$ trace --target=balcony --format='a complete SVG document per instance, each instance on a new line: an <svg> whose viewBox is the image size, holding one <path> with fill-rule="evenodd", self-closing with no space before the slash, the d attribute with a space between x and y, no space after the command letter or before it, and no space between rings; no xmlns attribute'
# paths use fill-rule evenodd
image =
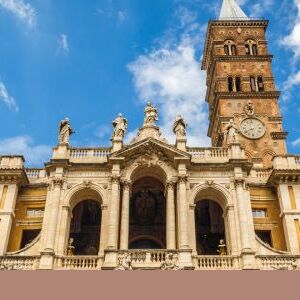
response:
<svg viewBox="0 0 300 300"><path fill-rule="evenodd" d="M229 161L230 155L229 150L225 148L203 148L192 147L188 148L188 153L192 155L192 162L201 163L223 163Z"/></svg>

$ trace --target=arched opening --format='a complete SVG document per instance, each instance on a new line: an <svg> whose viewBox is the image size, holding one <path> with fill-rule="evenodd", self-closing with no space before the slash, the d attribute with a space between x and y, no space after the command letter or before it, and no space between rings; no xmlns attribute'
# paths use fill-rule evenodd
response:
<svg viewBox="0 0 300 300"><path fill-rule="evenodd" d="M144 177L135 181L132 187L132 195L130 201L130 215L129 230L129 249L162 249L166 248L166 203L164 193L164 186L161 181L153 177Z"/></svg>
<svg viewBox="0 0 300 300"><path fill-rule="evenodd" d="M210 200L201 200L196 203L195 211L196 245L197 255L216 255L220 254L219 249L220 241L223 240L225 241L225 228L223 216L223 211L221 207L217 202Z"/></svg>
<svg viewBox="0 0 300 300"><path fill-rule="evenodd" d="M100 238L100 234L102 214L101 207L99 202L94 200L85 200L80 202L73 208L72 213L72 219L71 221L69 238L72 242L72 254L77 255L97 255L99 251Z"/></svg>

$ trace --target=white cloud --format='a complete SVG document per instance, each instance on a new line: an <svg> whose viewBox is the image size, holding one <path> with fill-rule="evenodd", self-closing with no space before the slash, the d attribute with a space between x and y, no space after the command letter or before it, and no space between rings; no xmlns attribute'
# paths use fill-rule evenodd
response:
<svg viewBox="0 0 300 300"><path fill-rule="evenodd" d="M0 100L1 100L8 106L10 110L17 112L19 109L14 98L11 96L9 94L6 87L3 82L0 81Z"/></svg>
<svg viewBox="0 0 300 300"><path fill-rule="evenodd" d="M117 15L118 21L122 23L123 22L124 22L127 16L127 12L125 11L119 10L117 13Z"/></svg>
<svg viewBox="0 0 300 300"><path fill-rule="evenodd" d="M258 17L260 18L264 16L266 12L269 12L274 4L274 0L263 0L265 1L260 1L250 6L249 10L250 12L250 17Z"/></svg>
<svg viewBox="0 0 300 300"><path fill-rule="evenodd" d="M1 155L23 155L26 161L26 165L34 166L36 167L43 166L43 163L50 159L51 151L51 147L47 145L34 145L34 141L31 137L24 135L26 136L18 136L4 139L0 141L0 151Z"/></svg>
<svg viewBox="0 0 300 300"><path fill-rule="evenodd" d="M154 49L150 53L140 56L128 66L134 77L134 82L139 98L143 102L150 100L159 107L160 119L159 123L164 135L170 142L174 142L174 135L172 132L172 126L177 114L181 114L189 125L188 130L188 144L193 146L206 145L210 144L207 135L207 117L205 100L206 86L206 75L200 68L200 59L196 59L196 50L200 36L201 26L196 23L191 23L194 19L193 15L189 13L185 10L181 10L180 20L181 20L180 26L188 23L185 31L175 45L170 42L170 36L162 40L159 48ZM134 135L130 132L130 136Z"/></svg>
<svg viewBox="0 0 300 300"><path fill-rule="evenodd" d="M292 146L295 147L296 147L300 146L300 138L297 139L291 142Z"/></svg>
<svg viewBox="0 0 300 300"><path fill-rule="evenodd" d="M294 59L297 60L300 58L300 0L294 0L295 5L296 5L298 10L298 14L295 21L293 28L288 36L285 37L282 41L282 45L291 48L294 54Z"/></svg>
<svg viewBox="0 0 300 300"><path fill-rule="evenodd" d="M58 41L58 53L63 53L61 54L68 55L69 53L69 49L68 38L66 34L62 33L63 34L60 34Z"/></svg>
<svg viewBox="0 0 300 300"><path fill-rule="evenodd" d="M36 24L36 13L34 8L28 3L26 3L22 0L0 0L0 6L14 14L17 17L24 22L30 27L34 27Z"/></svg>

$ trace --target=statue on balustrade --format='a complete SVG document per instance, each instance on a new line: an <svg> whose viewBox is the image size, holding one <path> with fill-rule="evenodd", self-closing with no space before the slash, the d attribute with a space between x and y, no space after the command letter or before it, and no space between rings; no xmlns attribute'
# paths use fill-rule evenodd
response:
<svg viewBox="0 0 300 300"><path fill-rule="evenodd" d="M120 113L116 119L112 123L114 127L113 138L118 137L122 138L123 140L125 133L126 133L128 124L127 119L124 118L121 113Z"/></svg>
<svg viewBox="0 0 300 300"><path fill-rule="evenodd" d="M218 252L220 256L226 256L227 254L227 250L225 242L222 238L220 241L220 245L219 243L218 248L217 252Z"/></svg>
<svg viewBox="0 0 300 300"><path fill-rule="evenodd" d="M71 135L76 132L71 128L69 119L67 118L66 118L60 122L59 131L59 145L65 145L69 144L70 135Z"/></svg>
<svg viewBox="0 0 300 300"><path fill-rule="evenodd" d="M145 113L144 126L147 125L154 125L157 120L158 122L158 114L157 107L153 106L149 100L145 109Z"/></svg>
<svg viewBox="0 0 300 300"><path fill-rule="evenodd" d="M239 141L239 131L235 124L233 119L230 119L230 120L227 126L226 127L225 132L226 144L229 145L233 143L238 143Z"/></svg>
<svg viewBox="0 0 300 300"><path fill-rule="evenodd" d="M177 255L172 254L174 253L169 253L165 255L167 256L166 257L165 262L164 261L161 265L161 270L182 270L181 266L180 268L177 262L178 258Z"/></svg>
<svg viewBox="0 0 300 300"><path fill-rule="evenodd" d="M174 123L173 127L173 131L176 135L177 138L181 138L186 136L186 132L187 124L181 115L177 115L177 116Z"/></svg>
<svg viewBox="0 0 300 300"><path fill-rule="evenodd" d="M70 238L69 241L67 249L67 256L73 256L74 254L75 246L74 248L73 243L74 239L72 238Z"/></svg>
<svg viewBox="0 0 300 300"><path fill-rule="evenodd" d="M114 269L117 270L125 271L128 270L132 270L132 262L131 255L128 253L122 253L118 258L118 266Z"/></svg>

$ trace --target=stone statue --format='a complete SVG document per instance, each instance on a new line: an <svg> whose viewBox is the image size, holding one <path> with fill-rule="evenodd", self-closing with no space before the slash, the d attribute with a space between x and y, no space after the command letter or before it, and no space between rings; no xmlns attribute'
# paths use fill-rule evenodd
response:
<svg viewBox="0 0 300 300"><path fill-rule="evenodd" d="M116 119L112 123L114 127L113 139L115 137L121 137L123 139L126 132L128 123L127 120L123 117L121 113L120 113Z"/></svg>
<svg viewBox="0 0 300 300"><path fill-rule="evenodd" d="M172 253L168 253L166 256L166 260L161 265L161 270L182 270L182 268L178 266L177 261L177 260L176 256Z"/></svg>
<svg viewBox="0 0 300 300"><path fill-rule="evenodd" d="M120 256L119 255L118 261L118 265L115 269L115 270L119 270L123 271L128 270L132 270L132 262L131 255L129 253L125 253Z"/></svg>
<svg viewBox="0 0 300 300"><path fill-rule="evenodd" d="M254 115L254 108L253 103L249 100L247 104L245 105L244 109L246 114L250 116Z"/></svg>
<svg viewBox="0 0 300 300"><path fill-rule="evenodd" d="M74 240L75 239L71 238L70 237L67 249L67 256L72 256L74 255L74 251L75 247L72 245Z"/></svg>
<svg viewBox="0 0 300 300"><path fill-rule="evenodd" d="M220 245L219 243L218 248L217 252L218 252L220 256L224 256L227 255L227 250L225 242L222 238L220 241Z"/></svg>
<svg viewBox="0 0 300 300"><path fill-rule="evenodd" d="M69 119L67 118L66 118L60 122L59 133L59 145L69 144L69 139L72 134L76 132L71 128Z"/></svg>
<svg viewBox="0 0 300 300"><path fill-rule="evenodd" d="M184 137L186 136L186 133L187 123L186 123L181 115L177 115L177 116L174 123L173 127L173 131L176 135L177 138Z"/></svg>
<svg viewBox="0 0 300 300"><path fill-rule="evenodd" d="M158 113L157 108L148 101L145 110L145 114L144 125L154 125L157 120L158 122Z"/></svg>
<svg viewBox="0 0 300 300"><path fill-rule="evenodd" d="M237 128L234 123L234 121L235 120L231 119L226 127L225 133L226 139L226 144L229 145L233 143L235 143L239 142L238 137L238 132L239 132Z"/></svg>

